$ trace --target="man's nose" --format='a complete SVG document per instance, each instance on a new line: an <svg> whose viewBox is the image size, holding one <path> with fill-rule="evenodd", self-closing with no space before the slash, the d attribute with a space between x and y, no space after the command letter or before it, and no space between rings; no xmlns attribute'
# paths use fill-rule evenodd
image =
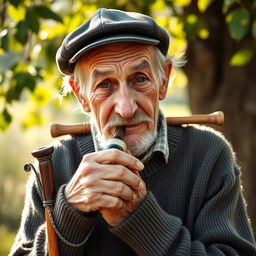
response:
<svg viewBox="0 0 256 256"><path fill-rule="evenodd" d="M132 92L130 88L125 85L121 85L116 96L115 112L118 114L122 117L126 119L132 118L138 107L136 102L134 93Z"/></svg>

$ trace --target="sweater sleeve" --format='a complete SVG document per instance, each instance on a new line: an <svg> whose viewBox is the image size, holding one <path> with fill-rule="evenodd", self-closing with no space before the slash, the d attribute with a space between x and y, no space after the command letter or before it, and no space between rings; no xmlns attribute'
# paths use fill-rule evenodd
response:
<svg viewBox="0 0 256 256"><path fill-rule="evenodd" d="M9 256L16 255L34 255L43 256L47 255L46 242L46 227L44 217L44 207L43 209L41 198L38 192L37 187L35 180L35 175L32 173L30 176L26 185L26 191L24 207L22 212L21 219L21 223L14 243L10 252Z"/></svg>
<svg viewBox="0 0 256 256"><path fill-rule="evenodd" d="M54 208L54 220L56 228L61 235L63 239L59 239L59 247L60 255L66 255L70 256L74 255L83 255L84 247L86 243L90 236L95 224L97 216L96 212L86 214L79 211L72 207L67 201L64 195L65 184L63 185L58 192L57 197L56 204Z"/></svg>
<svg viewBox="0 0 256 256"><path fill-rule="evenodd" d="M26 186L26 192L25 203L21 219L21 224L13 246L9 255L32 255L43 256L47 255L47 240L45 220L45 213L41 198L38 192L38 188L36 184L34 174L32 174ZM58 231L64 239L68 240L71 246L59 239L59 247L60 255L70 255L68 256L83 255L84 246L77 246L73 244L78 244L87 239L90 235L90 233L94 226L97 217L96 214L92 214L86 215L80 212L76 211L73 207L69 205L64 196L64 192L65 184L58 191L55 203L54 211L52 215L56 227Z"/></svg>
<svg viewBox="0 0 256 256"><path fill-rule="evenodd" d="M245 255L256 256L256 250L255 242L249 225L244 203L240 188L240 181L239 172L234 164L232 155L227 145L222 151L213 165L208 181L201 184L197 193L201 193L200 205L196 210L188 209L191 213L192 224L185 223L179 218L169 214L163 210L152 193L150 191L146 198L129 217L117 226L110 228L111 232L124 241L140 256L173 255L228 255L232 256Z"/></svg>

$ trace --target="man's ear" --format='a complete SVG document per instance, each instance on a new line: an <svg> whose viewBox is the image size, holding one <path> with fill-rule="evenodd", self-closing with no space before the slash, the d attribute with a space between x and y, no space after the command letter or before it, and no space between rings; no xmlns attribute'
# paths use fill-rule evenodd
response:
<svg viewBox="0 0 256 256"><path fill-rule="evenodd" d="M89 113L90 112L91 112L89 105L85 97L82 97L80 93L80 89L76 82L75 83L74 78L72 75L69 79L69 83L78 101L79 101L83 108L85 112Z"/></svg>
<svg viewBox="0 0 256 256"><path fill-rule="evenodd" d="M171 61L168 61L166 64L165 68L164 72L165 70L165 74L166 80L165 78L160 87L159 96L159 100L163 100L166 96L168 87L169 79L169 77L171 73L172 68L172 64Z"/></svg>

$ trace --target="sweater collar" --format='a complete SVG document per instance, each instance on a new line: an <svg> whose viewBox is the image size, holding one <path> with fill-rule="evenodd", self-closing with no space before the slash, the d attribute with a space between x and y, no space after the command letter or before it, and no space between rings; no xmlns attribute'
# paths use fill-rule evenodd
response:
<svg viewBox="0 0 256 256"><path fill-rule="evenodd" d="M168 161L166 162L165 158L164 158L163 154L156 152L150 160L146 164L145 162L145 167L143 171L140 174L142 178L148 177L160 171L169 164L172 159L174 155L181 137L182 129L180 126L168 126L167 130L169 153Z"/></svg>

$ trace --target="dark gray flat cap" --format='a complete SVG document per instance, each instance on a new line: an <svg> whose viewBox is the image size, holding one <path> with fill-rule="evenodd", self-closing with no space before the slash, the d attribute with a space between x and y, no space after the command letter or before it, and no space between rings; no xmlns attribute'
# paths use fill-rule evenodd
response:
<svg viewBox="0 0 256 256"><path fill-rule="evenodd" d="M79 58L80 58L88 51L96 47L110 43L117 42L136 42L156 45L164 55L166 55L169 47L169 35L162 27L158 26L154 20L150 17L139 13L131 12L126 12L118 10L101 8L97 10L93 17L66 36L56 55L56 60L59 71L63 74L71 75L73 72L75 64Z"/></svg>

